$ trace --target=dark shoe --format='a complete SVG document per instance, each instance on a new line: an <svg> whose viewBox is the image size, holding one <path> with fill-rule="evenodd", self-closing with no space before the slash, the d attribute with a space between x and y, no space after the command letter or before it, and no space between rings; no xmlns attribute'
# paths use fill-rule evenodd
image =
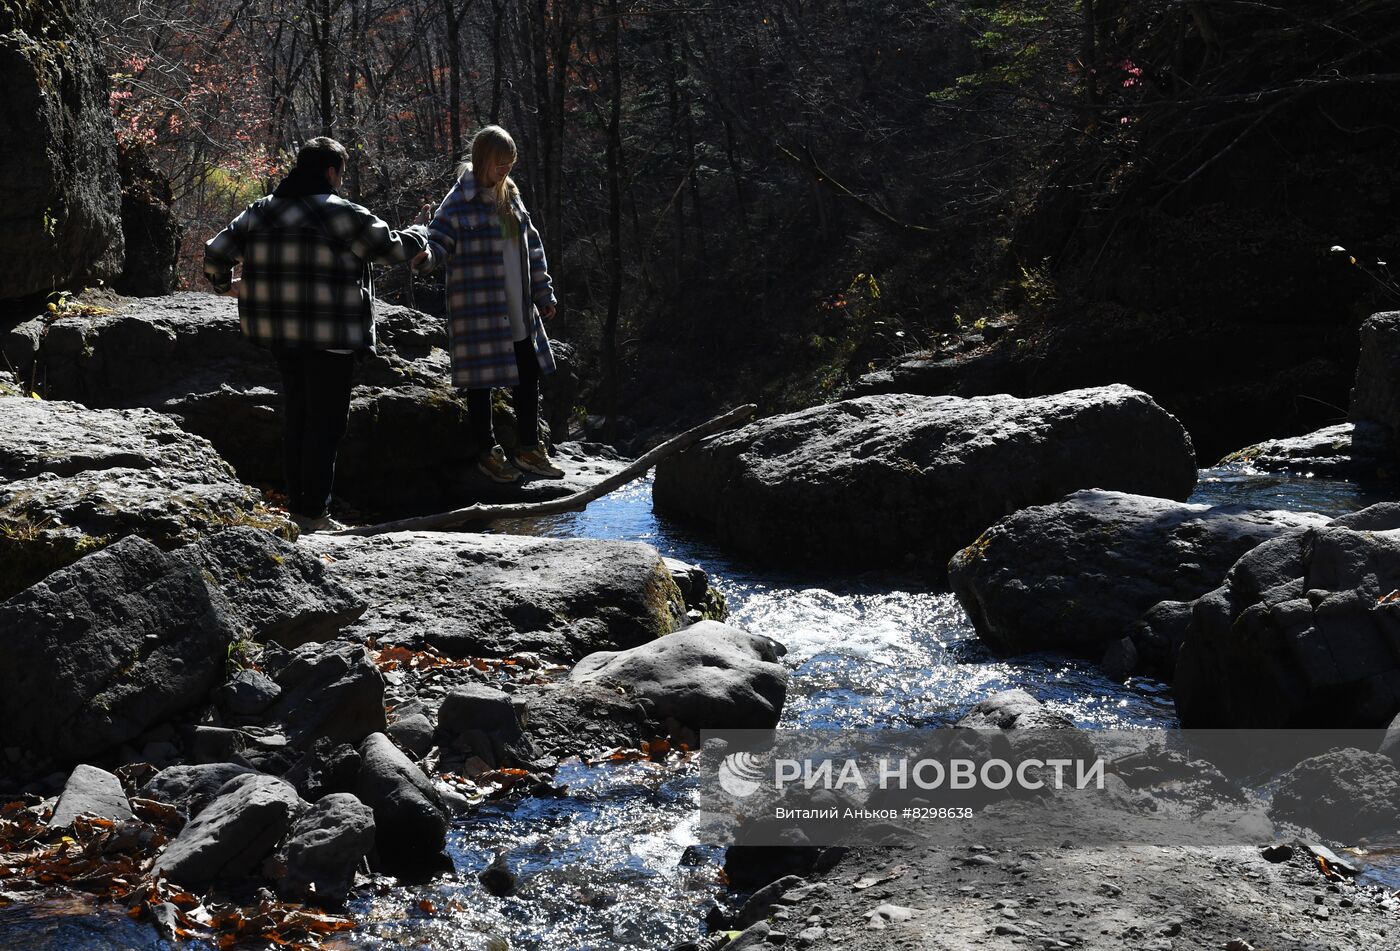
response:
<svg viewBox="0 0 1400 951"><path fill-rule="evenodd" d="M477 465L479 471L495 482L502 483L513 483L519 479L519 473L508 464L504 451L498 444L492 448L490 452L479 458Z"/></svg>
<svg viewBox="0 0 1400 951"><path fill-rule="evenodd" d="M512 460L515 466L527 472L550 478L559 478L564 476L564 471L553 464L546 450L541 443L534 446L517 451Z"/></svg>

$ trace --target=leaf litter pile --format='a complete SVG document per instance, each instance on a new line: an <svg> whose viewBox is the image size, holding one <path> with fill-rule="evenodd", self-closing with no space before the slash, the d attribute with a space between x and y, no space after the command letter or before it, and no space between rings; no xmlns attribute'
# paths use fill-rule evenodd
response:
<svg viewBox="0 0 1400 951"><path fill-rule="evenodd" d="M52 813L35 796L0 805L0 908L21 902L84 893L125 906L131 918L151 922L166 940L199 939L221 948L279 947L293 949L319 949L325 937L352 929L354 924L349 918L327 914L307 906L279 901L263 890L247 904L213 901L177 886L152 869L156 854L179 831L182 821L176 809L166 804L139 798L129 800L136 818L117 821L80 815L68 829L52 829L47 825Z"/></svg>

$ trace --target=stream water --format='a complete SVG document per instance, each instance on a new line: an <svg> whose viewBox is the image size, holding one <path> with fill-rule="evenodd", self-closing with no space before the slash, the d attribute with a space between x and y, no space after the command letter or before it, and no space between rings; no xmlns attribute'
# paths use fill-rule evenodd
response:
<svg viewBox="0 0 1400 951"><path fill-rule="evenodd" d="M565 765L557 774L570 796L494 804L457 823L448 843L461 880L393 890L351 906L362 927L338 947L584 951L620 948L659 949L694 938L714 897L722 854L695 841L692 830L695 778L688 767L631 763L605 766ZM727 600L733 623L784 642L793 676L782 725L832 727L911 726L952 722L973 702L999 689L1018 686L1085 727L1171 726L1176 719L1166 685L1139 678L1123 684L1104 677L1093 665L1047 655L997 659L984 652L954 598L915 577L885 574L827 575L784 573L753 566L711 546L695 533L651 513L651 482L644 478L577 513L493 526L494 530L547 536L645 541L671 557L703 566ZM1342 514L1379 500L1351 484L1221 469L1204 470L1193 501ZM38 908L0 910L0 946L50 949L163 947L147 926L133 927L117 916ZM474 876L500 851L520 876L517 896L497 899L478 885Z"/></svg>

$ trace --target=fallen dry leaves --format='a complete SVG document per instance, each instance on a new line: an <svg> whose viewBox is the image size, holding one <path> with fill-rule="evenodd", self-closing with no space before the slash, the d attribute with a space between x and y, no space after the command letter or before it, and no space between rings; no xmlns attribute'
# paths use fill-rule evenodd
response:
<svg viewBox="0 0 1400 951"><path fill-rule="evenodd" d="M307 951L321 947L321 938L354 928L350 919L266 897L249 906L211 900L171 883L151 868L161 848L178 833L183 820L172 805L135 797L130 803L137 817L120 821L80 815L69 829L51 829L47 824L52 811L24 799L0 805L0 889L7 893L7 902L26 895L37 898L81 891L126 906L129 917L150 921L169 940L200 939L226 949L251 942Z"/></svg>

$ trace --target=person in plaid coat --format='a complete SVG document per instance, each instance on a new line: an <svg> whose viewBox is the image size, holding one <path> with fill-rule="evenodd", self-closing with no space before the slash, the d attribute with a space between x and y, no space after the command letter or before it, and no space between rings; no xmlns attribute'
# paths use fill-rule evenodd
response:
<svg viewBox="0 0 1400 951"><path fill-rule="evenodd" d="M446 299L453 384L466 392L470 428L478 450L478 469L497 482L514 482L518 469L552 478L564 475L551 461L539 438L538 402L540 377L557 368L542 320L554 317L556 301L541 239L509 174L517 158L516 144L500 126L486 126L471 139L471 160L458 169L458 180L438 208L429 227L428 249L413 262L425 272L446 265ZM491 389L512 387L520 441L509 466L491 428Z"/></svg>
<svg viewBox="0 0 1400 951"><path fill-rule="evenodd" d="M427 231L421 224L398 232L363 207L336 195L348 154L333 138L317 137L300 148L295 166L272 194L255 202L205 245L204 271L216 292L237 298L241 325L246 337L274 352L282 378L285 465L290 513L304 532L339 527L329 516L337 450L347 424L356 354L374 350L375 340L371 262L404 262L426 249ZM232 278L233 267L242 263L241 281Z"/></svg>

